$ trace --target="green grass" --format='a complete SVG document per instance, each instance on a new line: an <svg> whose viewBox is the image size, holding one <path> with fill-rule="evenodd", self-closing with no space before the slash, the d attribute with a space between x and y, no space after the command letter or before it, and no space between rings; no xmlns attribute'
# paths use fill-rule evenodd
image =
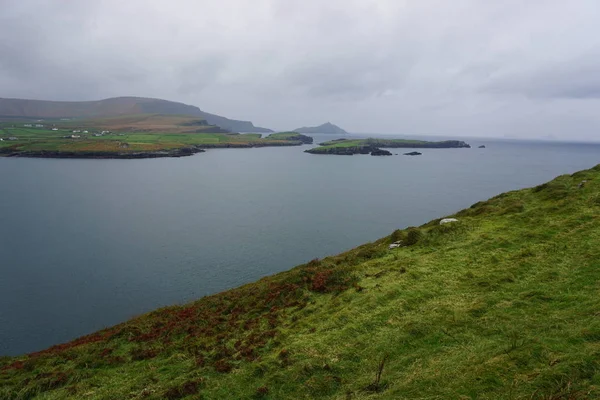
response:
<svg viewBox="0 0 600 400"><path fill-rule="evenodd" d="M96 137L91 133L95 130L90 129L88 133L75 133L82 138L65 138L65 136L73 134L71 129L62 129L58 131L43 129L4 126L0 132L0 137L6 140L0 142L0 148L7 152L18 153L50 151L55 152L117 152L122 153L144 151L153 151L175 149L195 146L200 148L211 147L244 147L289 145L300 144L281 138L262 139L260 134L189 133L139 132L131 132L117 133ZM8 141L7 137L17 137L17 141Z"/></svg>
<svg viewBox="0 0 600 400"><path fill-rule="evenodd" d="M321 146L338 147L344 148L347 147L355 147L362 146L367 144L365 140L361 139L357 140L329 141L328 142L320 143Z"/></svg>
<svg viewBox="0 0 600 400"><path fill-rule="evenodd" d="M0 398L173 399L181 398L232 399L580 399L600 398L600 166L532 188L505 193L452 215L460 222L440 226L438 219L419 227L396 231L391 235L336 256L315 260L286 272L182 306L164 308L78 340L32 355L0 359ZM388 244L399 239L408 245L389 251Z"/></svg>

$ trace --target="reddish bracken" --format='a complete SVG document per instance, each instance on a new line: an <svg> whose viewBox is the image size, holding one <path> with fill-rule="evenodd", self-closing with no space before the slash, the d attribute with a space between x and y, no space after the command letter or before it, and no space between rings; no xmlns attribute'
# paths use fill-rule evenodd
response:
<svg viewBox="0 0 600 400"><path fill-rule="evenodd" d="M163 308L120 325L29 355L29 359L0 367L0 371L26 369L30 366L35 368L38 360L56 356L65 361L77 359L79 353L68 351L76 347L90 345L88 351L103 361L102 365L117 365L132 360L146 360L177 349L191 354L197 367L213 366L217 371L227 373L233 368L232 361L252 361L260 358L262 348L277 339L282 319L292 314L292 322L296 317L294 311L306 307L310 298L309 292L328 293L345 290L352 285L351 279L338 269L324 268L322 261L314 260L304 266L293 270L293 275L282 281L270 278L230 291L207 297L189 305ZM115 356L114 352L123 340L137 344L127 357Z"/></svg>

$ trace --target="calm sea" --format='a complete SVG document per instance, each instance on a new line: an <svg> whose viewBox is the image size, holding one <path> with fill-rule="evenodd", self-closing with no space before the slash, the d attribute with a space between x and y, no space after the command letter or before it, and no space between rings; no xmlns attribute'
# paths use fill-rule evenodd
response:
<svg viewBox="0 0 600 400"><path fill-rule="evenodd" d="M287 148L215 149L188 158L135 160L72 160L0 158L0 355L12 355L39 350L120 322L161 306L181 303L233 287L294 266L314 258L334 254L388 234L395 229L419 224L454 212L502 192L539 184L557 176L600 164L600 144L505 141L466 138L474 148L422 150L423 156L321 156L302 153L308 146ZM318 141L340 137L335 135L315 136ZM475 148L485 143L486 149Z"/></svg>

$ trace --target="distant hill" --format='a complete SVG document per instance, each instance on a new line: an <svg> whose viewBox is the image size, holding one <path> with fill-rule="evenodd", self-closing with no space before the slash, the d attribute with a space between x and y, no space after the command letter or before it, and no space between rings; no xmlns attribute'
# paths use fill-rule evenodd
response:
<svg viewBox="0 0 600 400"><path fill-rule="evenodd" d="M186 115L203 118L210 124L235 132L272 132L272 130L254 126L252 122L248 121L235 120L202 111L197 107L181 103L159 99L135 97L118 97L95 101L84 101L78 102L34 100L0 98L0 117L47 118L98 118L138 114Z"/></svg>
<svg viewBox="0 0 600 400"><path fill-rule="evenodd" d="M306 134L307 133L316 133L339 134L347 134L346 130L328 122L321 125L314 127L305 127L294 129L295 132Z"/></svg>

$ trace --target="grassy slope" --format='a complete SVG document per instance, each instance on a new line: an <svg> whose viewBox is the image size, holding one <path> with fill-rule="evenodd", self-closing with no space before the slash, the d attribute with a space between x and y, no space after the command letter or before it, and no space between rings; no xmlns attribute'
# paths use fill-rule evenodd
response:
<svg viewBox="0 0 600 400"><path fill-rule="evenodd" d="M132 398L219 398L444 399L571 399L600 397L600 284L600 165L593 169L558 178L536 188L506 193L455 214L460 222L440 226L437 220L323 260L316 260L283 273L187 305L162 309L93 335L29 356L0 359L0 398L29 398L36 395L42 399L82 398L97 399ZM409 246L388 251L388 244L400 238ZM385 359L381 380L376 384L377 365ZM577 186L582 180L589 180L581 189Z"/></svg>
<svg viewBox="0 0 600 400"><path fill-rule="evenodd" d="M289 145L291 141L280 139L268 140L260 138L260 134L243 134L197 133L134 132L129 132L122 134L114 134L98 137L92 136L91 131L87 134L79 133L83 137L76 139L68 139L63 136L71 134L71 129L62 129L58 131L53 131L48 129L3 127L0 131L0 137L5 138L12 136L17 137L18 141L11 141L5 140L0 142L0 149L10 148L14 151L61 151L76 152L103 151L128 152L165 150L193 146L201 146L248 145Z"/></svg>

